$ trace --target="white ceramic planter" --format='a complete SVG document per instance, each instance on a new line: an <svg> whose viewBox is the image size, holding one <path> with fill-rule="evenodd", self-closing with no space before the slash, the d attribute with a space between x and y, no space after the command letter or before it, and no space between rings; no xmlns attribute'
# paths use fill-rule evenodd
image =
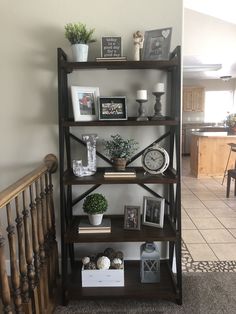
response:
<svg viewBox="0 0 236 314"><path fill-rule="evenodd" d="M91 215L88 215L90 224L93 225L100 225L102 221L103 215L104 214L95 214Z"/></svg>
<svg viewBox="0 0 236 314"><path fill-rule="evenodd" d="M73 59L75 62L86 62L88 59L88 45L86 44L75 44L70 47L72 47L72 51Z"/></svg>

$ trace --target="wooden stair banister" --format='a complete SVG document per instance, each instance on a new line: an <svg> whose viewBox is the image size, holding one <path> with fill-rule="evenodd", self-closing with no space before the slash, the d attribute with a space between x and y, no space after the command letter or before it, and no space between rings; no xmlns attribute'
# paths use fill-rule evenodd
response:
<svg viewBox="0 0 236 314"><path fill-rule="evenodd" d="M39 313L51 314L53 310L52 301L52 292L56 286L57 278L59 274L58 267L58 254L55 227L55 218L53 198L53 188L51 175L57 170L58 164L56 156L52 154L48 154L44 159L42 164L19 180L5 189L0 194L0 298L0 313ZM10 276L7 273L5 249L7 242L9 247L10 271Z"/></svg>

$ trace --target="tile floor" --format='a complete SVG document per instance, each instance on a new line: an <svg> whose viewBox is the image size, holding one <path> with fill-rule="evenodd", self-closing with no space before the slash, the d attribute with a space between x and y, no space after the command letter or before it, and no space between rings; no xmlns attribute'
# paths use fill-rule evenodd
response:
<svg viewBox="0 0 236 314"><path fill-rule="evenodd" d="M210 177L197 179L190 175L189 157L183 157L182 162L182 225L183 255L187 254L189 260L196 265L196 263L206 262L211 264L217 261L221 268L222 264L235 265L236 272L236 198L233 194L233 186L230 194L230 198L226 198L226 180L221 186L222 177Z"/></svg>

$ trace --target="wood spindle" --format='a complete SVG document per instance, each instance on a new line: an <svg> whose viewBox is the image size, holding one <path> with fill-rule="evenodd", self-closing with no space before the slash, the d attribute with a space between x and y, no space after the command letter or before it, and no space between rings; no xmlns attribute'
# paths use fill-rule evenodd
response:
<svg viewBox="0 0 236 314"><path fill-rule="evenodd" d="M5 260L6 262L4 249L5 247L5 239L3 236L1 226L0 227L0 275L1 289L1 293L0 293L2 301L3 307L3 313L6 314L12 314L11 302L11 298L9 285L8 278L6 270L6 267Z"/></svg>
<svg viewBox="0 0 236 314"><path fill-rule="evenodd" d="M11 204L9 202L6 206L7 212L7 217L8 225L7 229L8 235L9 248L10 256L11 276L12 287L13 291L13 299L16 313L23 313L21 294L20 285L20 278L19 271L17 265L16 244L15 227L13 223Z"/></svg>
<svg viewBox="0 0 236 314"><path fill-rule="evenodd" d="M31 184L29 187L30 200L30 204L31 220L32 234L31 232L32 239L33 257L35 273L34 280L35 286L33 291L34 303L34 312L36 313L40 313L40 308L38 294L39 294L38 289L40 274L40 263L39 250L37 220L37 216L35 200L34 195L33 187Z"/></svg>
<svg viewBox="0 0 236 314"><path fill-rule="evenodd" d="M25 254L27 266L27 274L29 286L29 296L30 298L28 304L28 313L32 313L33 309L32 296L33 298L33 292L35 288L35 272L33 262L33 254L31 238L30 231L30 213L27 207L26 206L26 191L23 191L22 194L23 212L22 210L23 217L24 229L25 249Z"/></svg>
<svg viewBox="0 0 236 314"><path fill-rule="evenodd" d="M54 275L53 262L53 247L52 228L51 212L50 207L50 201L49 186L48 175L49 174L45 173L45 186L46 204L47 222L47 240L50 254L48 255L49 261L48 259L49 265L49 288L50 290L52 289L54 278L53 280Z"/></svg>
<svg viewBox="0 0 236 314"><path fill-rule="evenodd" d="M34 257L35 277L35 283L37 286L40 273L40 263L39 250L38 233L37 214L36 209L36 205L34 195L33 187L31 184L29 188L30 192L30 204L31 214L32 234L32 240Z"/></svg>
<svg viewBox="0 0 236 314"><path fill-rule="evenodd" d="M22 299L24 303L28 303L29 301L29 286L27 274L27 266L25 252L24 236L23 223L23 218L21 213L19 209L19 200L17 196L15 199L16 218L16 222L18 238L18 248L19 264L21 283L21 293Z"/></svg>
<svg viewBox="0 0 236 314"><path fill-rule="evenodd" d="M36 197L35 199L37 212L38 232L39 251L40 263L40 270L41 276L39 279L39 286L40 292L39 296L41 308L41 310L47 311L46 310L48 304L47 285L47 281L45 281L45 266L44 268L45 260L44 239L43 229L42 220L42 204L40 194L39 182L38 179L35 183L35 187Z"/></svg>
<svg viewBox="0 0 236 314"><path fill-rule="evenodd" d="M51 230L53 246L53 271L54 279L53 277L54 283L56 286L56 281L58 276L59 276L58 257L58 248L56 238L56 231L55 212L54 208L53 191L52 176L50 172L49 175L49 190L50 204L51 220L52 226Z"/></svg>

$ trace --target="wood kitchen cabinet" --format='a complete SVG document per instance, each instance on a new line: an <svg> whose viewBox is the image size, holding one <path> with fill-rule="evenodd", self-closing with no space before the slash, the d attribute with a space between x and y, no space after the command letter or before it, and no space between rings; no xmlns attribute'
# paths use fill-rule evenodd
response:
<svg viewBox="0 0 236 314"><path fill-rule="evenodd" d="M186 112L202 112L204 111L205 95L205 89L202 87L196 87L184 86L183 91L183 111Z"/></svg>

